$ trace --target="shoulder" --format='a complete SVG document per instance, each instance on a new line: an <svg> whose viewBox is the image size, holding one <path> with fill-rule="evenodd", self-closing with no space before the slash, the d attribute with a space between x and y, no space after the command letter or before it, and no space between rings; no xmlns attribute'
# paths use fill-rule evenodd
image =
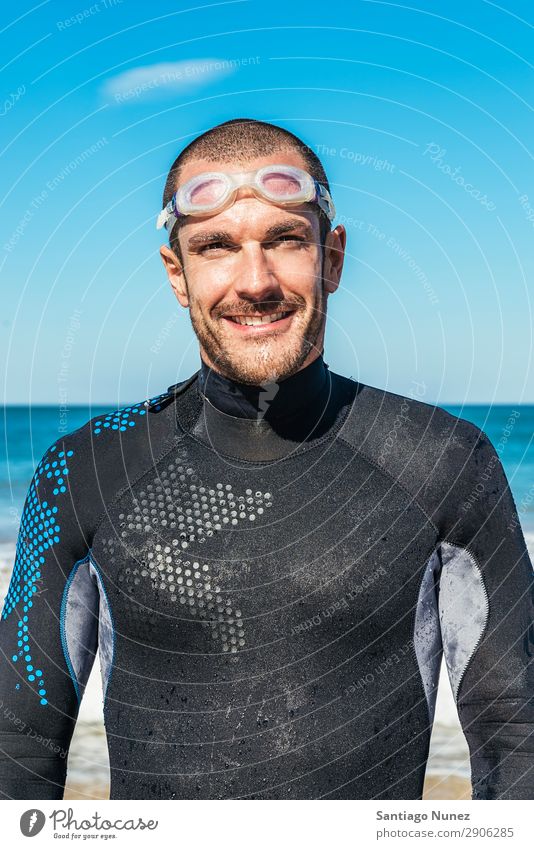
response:
<svg viewBox="0 0 534 849"><path fill-rule="evenodd" d="M88 418L81 426L59 435L46 449L35 469L30 491L32 497L48 501L59 498L71 505L74 512L89 526L97 516L101 515L117 493L150 468L160 456L172 447L176 432L173 395L168 391Z"/></svg>
<svg viewBox="0 0 534 849"><path fill-rule="evenodd" d="M187 378L169 386L166 390L156 395L123 406L103 414L93 416L81 426L65 434L59 441L73 448L84 449L90 443L95 451L101 446L123 446L127 444L123 435L133 433L137 439L144 439L150 429L154 436L164 437L165 431L174 431L174 407L181 404L187 396L187 390L198 376L198 371Z"/></svg>
<svg viewBox="0 0 534 849"><path fill-rule="evenodd" d="M134 436L138 439L145 436L149 422L153 424L157 415L165 408L173 396L174 385L160 394L131 403L93 416L77 428L62 434L48 450L49 451L60 444L73 453L78 452L95 454L101 451L105 453L108 448L124 449L127 439L126 434ZM162 420L167 417L161 416Z"/></svg>
<svg viewBox="0 0 534 849"><path fill-rule="evenodd" d="M478 426L464 418L453 414L442 407L423 400L426 389L424 384L414 383L412 394L400 394L366 384L358 384L352 405L340 434L352 447L396 480L415 497L427 514L438 524L443 511L450 511L452 494L457 497L459 488L468 491L475 483L483 468L489 464L499 472L500 463L494 447L487 435Z"/></svg>
<svg viewBox="0 0 534 849"><path fill-rule="evenodd" d="M338 379L355 384L356 390L344 433L345 438L372 454L375 458L385 460L389 456L403 460L418 456L421 461L424 455L434 450L446 451L456 447L458 451L470 451L475 443L486 436L475 424L451 413L442 407L423 400L426 390L425 384L414 381L411 394L401 394L367 384L357 383L351 379L337 375Z"/></svg>

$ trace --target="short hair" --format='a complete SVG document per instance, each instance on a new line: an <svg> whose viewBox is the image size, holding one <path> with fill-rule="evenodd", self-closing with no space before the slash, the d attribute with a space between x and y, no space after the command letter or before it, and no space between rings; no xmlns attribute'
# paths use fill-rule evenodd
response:
<svg viewBox="0 0 534 849"><path fill-rule="evenodd" d="M189 143L174 161L167 176L163 197L162 207L165 207L176 190L180 175L186 163L196 159L205 159L209 161L238 162L245 163L251 159L285 149L297 150L301 154L309 174L330 192L330 187L322 163L312 149L298 137L286 129L270 123L248 118L236 118L224 122L208 130ZM315 203L310 202L302 205L319 213L320 241L323 246L327 234L331 229L331 223L325 212ZM178 235L181 227L188 218L178 218L169 234L169 245L183 264Z"/></svg>

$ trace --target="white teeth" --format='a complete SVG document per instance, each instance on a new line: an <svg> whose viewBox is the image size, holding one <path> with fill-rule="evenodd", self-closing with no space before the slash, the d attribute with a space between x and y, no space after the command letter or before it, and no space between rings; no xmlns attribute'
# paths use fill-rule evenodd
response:
<svg viewBox="0 0 534 849"><path fill-rule="evenodd" d="M251 326L271 323L275 321L279 320L288 314L285 312L262 316L231 316L230 318L237 323Z"/></svg>

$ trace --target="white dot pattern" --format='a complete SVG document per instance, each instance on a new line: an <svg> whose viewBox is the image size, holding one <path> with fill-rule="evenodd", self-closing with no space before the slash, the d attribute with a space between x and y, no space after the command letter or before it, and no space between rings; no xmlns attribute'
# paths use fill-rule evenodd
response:
<svg viewBox="0 0 534 849"><path fill-rule="evenodd" d="M189 463L183 448L178 460L159 470L158 476L133 497L130 513L119 513L119 535L124 544L136 531L146 535L143 560L118 572L118 580L129 594L149 579L154 589L167 593L171 601L179 606L183 618L199 618L211 627L213 639L220 642L224 652L234 653L245 646L245 633L242 612L234 604L214 577L210 564L204 560L195 560L186 553L192 542L203 543L215 533L243 522L252 522L262 518L265 509L272 506L272 494L248 488L241 496L234 493L231 483L218 482L210 486L204 484ZM114 541L103 540L104 546L113 559Z"/></svg>

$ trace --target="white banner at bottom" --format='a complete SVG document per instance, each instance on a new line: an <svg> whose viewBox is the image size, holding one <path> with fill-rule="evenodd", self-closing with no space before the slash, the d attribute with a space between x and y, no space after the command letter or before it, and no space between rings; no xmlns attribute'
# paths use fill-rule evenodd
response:
<svg viewBox="0 0 534 849"><path fill-rule="evenodd" d="M532 801L518 801L311 801L238 800L232 801L136 801L107 800L57 802L8 800L2 804L2 834L4 846L28 846L28 839L35 838L35 847L72 843L126 847L132 846L185 847L192 849L293 849L321 847L336 849L366 849L371 846L384 847L459 847L529 847L533 846L532 827Z"/></svg>

